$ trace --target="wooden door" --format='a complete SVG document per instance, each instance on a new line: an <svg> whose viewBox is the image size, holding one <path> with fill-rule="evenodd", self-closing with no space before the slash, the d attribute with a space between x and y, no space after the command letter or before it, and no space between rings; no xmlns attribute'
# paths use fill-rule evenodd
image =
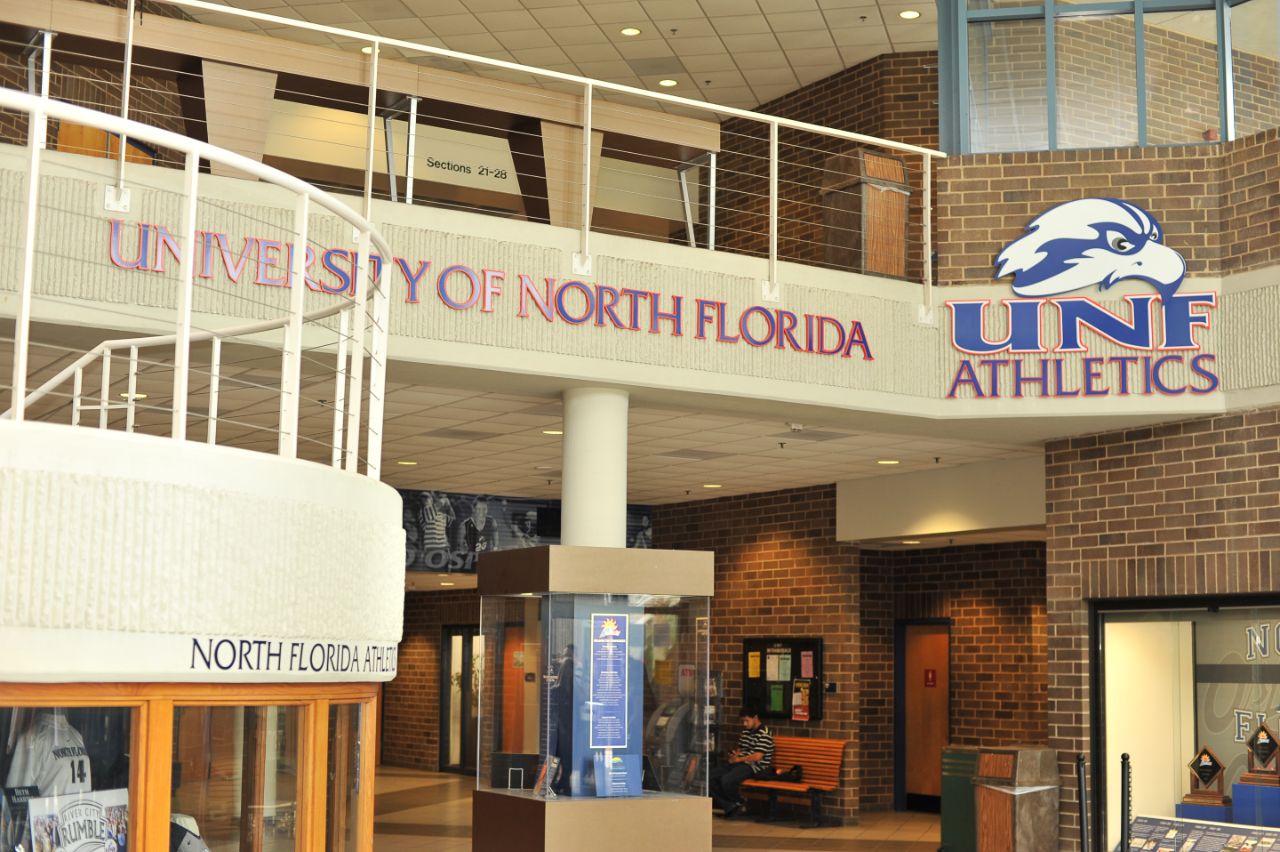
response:
<svg viewBox="0 0 1280 852"><path fill-rule="evenodd" d="M503 650L502 723L502 738L500 751L514 753L523 752L525 679L526 660L524 642L524 628L520 626L506 626L504 634Z"/></svg>
<svg viewBox="0 0 1280 852"><path fill-rule="evenodd" d="M949 694L949 626L945 624L905 624L900 661L902 708L901 742L905 807L909 809L936 810L940 803L942 750L949 744L950 715Z"/></svg>

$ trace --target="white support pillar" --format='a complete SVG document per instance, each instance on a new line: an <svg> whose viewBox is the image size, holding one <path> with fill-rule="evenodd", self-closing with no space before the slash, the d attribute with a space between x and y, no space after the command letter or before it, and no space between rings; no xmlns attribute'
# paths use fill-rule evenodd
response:
<svg viewBox="0 0 1280 852"><path fill-rule="evenodd" d="M626 547L628 391L603 388L572 388L563 394L562 507L561 544L581 546Z"/></svg>

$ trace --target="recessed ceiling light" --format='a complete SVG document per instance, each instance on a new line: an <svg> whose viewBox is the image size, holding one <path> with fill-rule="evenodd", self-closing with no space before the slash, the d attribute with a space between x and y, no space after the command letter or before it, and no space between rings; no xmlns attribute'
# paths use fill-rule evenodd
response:
<svg viewBox="0 0 1280 852"><path fill-rule="evenodd" d="M900 463L900 460L894 459L889 459L878 459L876 464L883 465L896 465Z"/></svg>
<svg viewBox="0 0 1280 852"><path fill-rule="evenodd" d="M663 79L658 82L660 86L668 88L677 86L677 81L673 79Z"/></svg>
<svg viewBox="0 0 1280 852"><path fill-rule="evenodd" d="M415 466L419 463L414 460L399 460L395 463L400 466L404 466L408 467Z"/></svg>
<svg viewBox="0 0 1280 852"><path fill-rule="evenodd" d="M638 36L643 31L639 28L635 27L625 27L620 30L621 34L628 37Z"/></svg>
<svg viewBox="0 0 1280 852"><path fill-rule="evenodd" d="M901 544L906 545L917 545L921 543L920 540L902 540Z"/></svg>
<svg viewBox="0 0 1280 852"><path fill-rule="evenodd" d="M913 20L918 18L922 15L918 10L907 9L899 12L899 17L906 20Z"/></svg>
<svg viewBox="0 0 1280 852"><path fill-rule="evenodd" d="M534 597L534 593L520 593L519 596L524 597Z"/></svg>
<svg viewBox="0 0 1280 852"><path fill-rule="evenodd" d="M549 465L537 465L534 470L542 471L553 470L555 466Z"/></svg>
<svg viewBox="0 0 1280 852"><path fill-rule="evenodd" d="M441 581L439 586L449 587L457 585L455 582L447 581Z"/></svg>
<svg viewBox="0 0 1280 852"><path fill-rule="evenodd" d="M541 431L544 435L553 436L559 436L564 434L562 430L550 429L545 429Z"/></svg>
<svg viewBox="0 0 1280 852"><path fill-rule="evenodd" d="M127 401L136 401L148 399L148 394L140 392L136 392L132 394L126 391L124 392L120 392L119 397Z"/></svg>
<svg viewBox="0 0 1280 852"><path fill-rule="evenodd" d="M723 487L722 484L709 483L705 483L702 487L706 489L718 489Z"/></svg>
<svg viewBox="0 0 1280 852"><path fill-rule="evenodd" d="M361 53L367 55L371 55L373 52L373 47L368 45L361 48Z"/></svg>

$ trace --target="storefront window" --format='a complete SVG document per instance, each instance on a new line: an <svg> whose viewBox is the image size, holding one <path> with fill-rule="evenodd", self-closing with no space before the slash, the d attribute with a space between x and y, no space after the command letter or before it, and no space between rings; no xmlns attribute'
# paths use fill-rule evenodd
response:
<svg viewBox="0 0 1280 852"><path fill-rule="evenodd" d="M328 765L327 776L326 851L331 852L353 852L359 847L359 796L363 780L360 771L360 726L365 707L359 704L334 704L329 707Z"/></svg>
<svg viewBox="0 0 1280 852"><path fill-rule="evenodd" d="M177 707L174 716L174 762L171 804L173 822L202 838L205 844L222 852L269 849L273 852L287 852L296 848L301 712L299 707Z"/></svg>
<svg viewBox="0 0 1280 852"><path fill-rule="evenodd" d="M83 841L97 839L102 845L93 847L113 852L127 847L132 710L128 708L0 707L0 776L4 781L0 797L0 848L32 850L72 848Z"/></svg>
<svg viewBox="0 0 1280 852"><path fill-rule="evenodd" d="M1210 609L1105 613L1101 614L1103 721L1104 764L1095 769L1095 781L1104 781L1104 848L1113 848L1120 838L1122 785L1120 776L1121 754L1130 754L1132 777L1132 813L1138 815L1174 817L1192 787L1189 764L1203 749L1210 749L1222 766L1222 794L1235 799L1235 807L1217 820L1259 825L1261 815L1242 810L1258 799L1232 792L1250 770L1249 743L1265 723L1273 732L1280 722L1280 607L1233 608L1224 606Z"/></svg>

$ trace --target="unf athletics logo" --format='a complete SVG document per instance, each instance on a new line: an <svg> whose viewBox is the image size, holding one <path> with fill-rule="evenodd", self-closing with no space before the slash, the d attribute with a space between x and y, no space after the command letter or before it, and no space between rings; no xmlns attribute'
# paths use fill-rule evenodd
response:
<svg viewBox="0 0 1280 852"><path fill-rule="evenodd" d="M1133 203L1111 198L1084 198L1063 203L1046 211L1029 224L1024 235L1007 244L996 258L997 279L1013 275L1012 289L1020 297L1054 296L1097 285L1104 290L1123 280L1141 280L1150 283L1164 300L1176 293L1187 271L1183 255L1161 243L1162 230L1153 216Z"/></svg>

